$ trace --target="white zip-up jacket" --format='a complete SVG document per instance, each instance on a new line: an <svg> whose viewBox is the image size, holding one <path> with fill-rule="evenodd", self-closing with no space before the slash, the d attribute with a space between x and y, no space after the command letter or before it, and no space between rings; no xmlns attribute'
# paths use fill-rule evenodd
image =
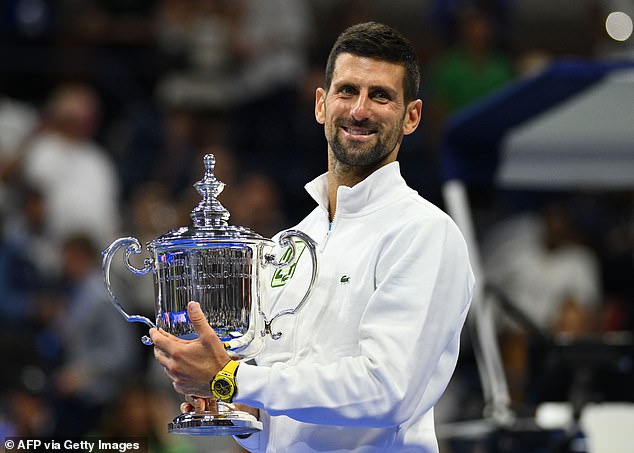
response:
<svg viewBox="0 0 634 453"><path fill-rule="evenodd" d="M294 315L282 316L273 322L272 329L283 333L279 341L268 338L256 366L244 363L238 368L236 402L259 408L264 430L238 442L251 451L284 452L438 452L432 409L448 384L458 357L460 333L470 304L474 282L465 241L450 217L409 188L401 176L399 164L395 162L381 168L353 187L338 187L337 209L331 225L329 221L326 174L306 185L306 189L319 205L296 228L308 234L318 243L319 275L313 293L301 310ZM296 306L304 293L311 275L311 259L306 249L294 267L271 278L271 313Z"/></svg>

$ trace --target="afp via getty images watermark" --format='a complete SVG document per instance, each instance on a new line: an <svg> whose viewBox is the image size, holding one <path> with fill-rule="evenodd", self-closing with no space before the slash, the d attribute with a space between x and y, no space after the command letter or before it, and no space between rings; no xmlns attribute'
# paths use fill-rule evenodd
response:
<svg viewBox="0 0 634 453"><path fill-rule="evenodd" d="M8 437L4 441L4 451L8 452L27 452L32 453L55 452L96 453L110 452L127 453L149 453L148 446L148 440L145 438L125 438L109 439L96 437L92 438L70 439L44 438Z"/></svg>

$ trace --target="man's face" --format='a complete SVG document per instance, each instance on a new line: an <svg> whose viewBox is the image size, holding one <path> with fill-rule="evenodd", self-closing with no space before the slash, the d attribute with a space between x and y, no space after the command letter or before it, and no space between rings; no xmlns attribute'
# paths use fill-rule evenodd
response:
<svg viewBox="0 0 634 453"><path fill-rule="evenodd" d="M345 53L337 57L331 85L327 93L323 88L317 88L315 113L317 121L324 125L331 157L344 166L368 169L374 169L395 160L403 135L409 134L415 130L420 119L421 101L417 100L405 105L403 89L404 69L401 65Z"/></svg>

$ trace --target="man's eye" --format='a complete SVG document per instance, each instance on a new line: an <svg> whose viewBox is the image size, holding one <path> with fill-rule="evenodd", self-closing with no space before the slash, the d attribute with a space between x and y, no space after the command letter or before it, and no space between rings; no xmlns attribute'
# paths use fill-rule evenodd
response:
<svg viewBox="0 0 634 453"><path fill-rule="evenodd" d="M374 93L373 94L373 98L380 100L384 100L386 101L391 99L391 98L387 92L383 91L378 91Z"/></svg>
<svg viewBox="0 0 634 453"><path fill-rule="evenodd" d="M356 94L356 90L353 87L349 86L342 86L339 91L340 93L348 95L352 95Z"/></svg>

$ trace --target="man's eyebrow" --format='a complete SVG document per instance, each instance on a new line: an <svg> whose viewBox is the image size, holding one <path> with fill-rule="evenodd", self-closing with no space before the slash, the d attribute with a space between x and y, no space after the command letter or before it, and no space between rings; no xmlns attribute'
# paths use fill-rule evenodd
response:
<svg viewBox="0 0 634 453"><path fill-rule="evenodd" d="M335 81L331 84L335 87L338 88L343 86L347 86L357 88L359 87L359 84L354 82L342 80L340 81Z"/></svg>
<svg viewBox="0 0 634 453"><path fill-rule="evenodd" d="M395 95L397 94L397 90L388 86L382 85L372 85L369 87L369 91L384 91L391 94Z"/></svg>
<svg viewBox="0 0 634 453"><path fill-rule="evenodd" d="M398 90L388 86L384 85L371 85L368 87L368 91L371 92L383 91L394 97L398 96ZM347 81L341 80L343 81L337 81L332 83L332 86L337 89L345 86L350 87L357 89L360 89L360 84L351 81Z"/></svg>

